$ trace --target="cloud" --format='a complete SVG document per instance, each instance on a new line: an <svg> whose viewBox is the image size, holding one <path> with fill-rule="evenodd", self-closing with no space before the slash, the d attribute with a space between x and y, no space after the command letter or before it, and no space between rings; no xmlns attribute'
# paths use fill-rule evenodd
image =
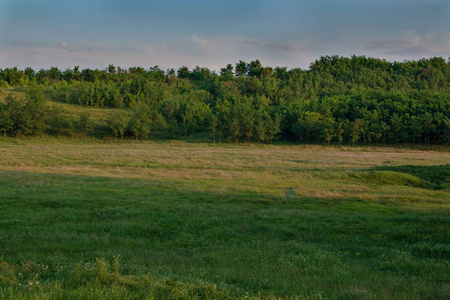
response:
<svg viewBox="0 0 450 300"><path fill-rule="evenodd" d="M257 46L260 46L261 44L257 42L249 40L244 40L243 43L246 44Z"/></svg>
<svg viewBox="0 0 450 300"><path fill-rule="evenodd" d="M237 62L243 60L249 62L258 58L264 65L275 66L306 67L316 58L311 53L311 48L314 44L312 39L308 37L299 40L295 40L287 42L271 41L266 41L262 39L249 38L245 37L215 37L209 38L193 35L191 40L198 52L201 53L200 59L197 64L205 66L212 69L217 70L229 63Z"/></svg>
<svg viewBox="0 0 450 300"><path fill-rule="evenodd" d="M413 32L404 32L403 34L404 38L397 40L384 40L371 42L364 48L372 55L379 57L394 58L398 58L403 57L402 61L407 58L415 59L423 57L448 55L450 43L448 42L448 38L433 33L429 33L420 35Z"/></svg>
<svg viewBox="0 0 450 300"><path fill-rule="evenodd" d="M207 54L213 56L223 55L227 53L231 53L242 49L242 45L245 44L253 45L255 44L244 43L243 39L239 37L223 37L203 38L199 37L196 33L191 38L192 43L197 49L199 51L203 54Z"/></svg>
<svg viewBox="0 0 450 300"><path fill-rule="evenodd" d="M230 63L238 62L240 60L248 61L264 57L263 56L263 48L260 42L252 41L242 37L230 36L212 37L208 38L199 36L195 34L191 37L190 43L186 46L192 47L193 51L190 60L193 66L198 65L207 67L213 70L218 70ZM185 49L184 52L189 51Z"/></svg>
<svg viewBox="0 0 450 300"><path fill-rule="evenodd" d="M380 50L385 51L387 50L396 51L404 49L410 47L411 45L410 43L406 41L391 40L387 40L385 41L376 41L369 44L366 47L367 50Z"/></svg>
<svg viewBox="0 0 450 300"><path fill-rule="evenodd" d="M398 55L417 56L431 56L436 55L434 56L439 56L443 54L443 50L440 46L436 45L416 45L418 46L413 46L405 48L400 50L388 51L387 54L390 55Z"/></svg>
<svg viewBox="0 0 450 300"><path fill-rule="evenodd" d="M176 69L185 65L192 69L197 66L206 67L212 70L218 71L229 63L234 64L241 60L248 62L259 59L264 66L285 66L289 68L306 67L318 57L317 50L321 45L318 41L311 37L304 37L300 39L286 41L281 39L268 39L243 36L219 36L207 37L194 34L183 40L171 40L152 43L109 45L98 42L78 44L74 41L63 41L53 45L44 43L25 45L11 45L7 47L0 47L0 67L10 67L10 62L19 62L18 68L23 68L29 66L35 69L45 68L56 66L61 69L70 68L78 64L81 68L104 68L110 64L126 68L134 66L140 66L147 68L154 65L159 65L162 69L172 68Z"/></svg>
<svg viewBox="0 0 450 300"><path fill-rule="evenodd" d="M286 44L274 43L268 43L264 45L267 47L269 47L286 51L295 51L295 49L291 46Z"/></svg>
<svg viewBox="0 0 450 300"><path fill-rule="evenodd" d="M102 69L111 64L125 68L136 66L140 66L147 68L151 66L158 65L164 68L177 68L186 64L186 61L196 62L190 55L186 56L182 50L177 50L175 46L164 42L163 43L153 44L149 43L134 47L122 46L124 47L109 47L105 45L74 45L68 44L64 46L60 43L58 46L52 45L48 46L44 45L24 47L20 46L10 46L0 48L0 67L13 67L10 62L19 62L16 67L23 69L29 66L35 69L48 68L51 66L56 66L62 70L78 65L82 68L95 68ZM201 60L197 60L198 64L202 65Z"/></svg>

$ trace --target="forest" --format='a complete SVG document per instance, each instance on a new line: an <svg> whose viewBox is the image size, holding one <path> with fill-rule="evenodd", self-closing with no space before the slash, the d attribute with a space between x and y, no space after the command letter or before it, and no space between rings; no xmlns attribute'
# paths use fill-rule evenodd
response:
<svg viewBox="0 0 450 300"><path fill-rule="evenodd" d="M270 143L278 141L319 144L356 145L416 143L421 144L450 144L450 61L437 57L415 61L394 62L362 56L343 57L339 56L323 56L310 64L309 69L263 66L259 60L229 64L217 72L201 67L164 70L157 66L147 69L140 67L123 68L110 65L104 69L81 69L77 66L63 71L55 67L36 71L29 67L21 71L17 67L0 69L0 87L4 90L26 93L23 99L9 93L0 104L0 133L5 136L71 135L76 134L101 138L136 139L175 139L190 135L202 135L215 142L228 141L239 143ZM91 115L88 107L114 109L105 120L98 120ZM87 108L82 113L74 114L63 103Z"/></svg>

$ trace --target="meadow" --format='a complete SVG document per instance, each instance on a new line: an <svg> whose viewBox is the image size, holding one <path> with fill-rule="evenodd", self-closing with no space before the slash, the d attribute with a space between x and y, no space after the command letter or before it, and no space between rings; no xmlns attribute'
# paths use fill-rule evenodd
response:
<svg viewBox="0 0 450 300"><path fill-rule="evenodd" d="M0 138L0 299L117 299L121 298L140 299L279 299L450 299L450 215L450 153L447 147L428 149L405 147L347 147L308 145L229 144L195 143L184 141L108 141L43 137L39 138Z"/></svg>

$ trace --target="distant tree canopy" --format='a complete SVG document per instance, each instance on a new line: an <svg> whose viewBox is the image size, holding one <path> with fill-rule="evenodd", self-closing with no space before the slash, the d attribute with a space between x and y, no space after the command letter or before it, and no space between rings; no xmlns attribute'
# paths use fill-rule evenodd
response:
<svg viewBox="0 0 450 300"><path fill-rule="evenodd" d="M108 128L101 131L100 135L109 135L122 138L131 137L138 139L155 138L175 138L179 136L209 132L213 140L228 140L238 142L271 142L280 139L305 143L365 144L380 143L430 143L448 144L450 140L450 63L439 57L415 61L395 62L361 56L344 57L336 56L323 56L312 63L308 69L277 67L264 67L259 60L226 65L218 74L206 68L197 67L191 70L186 66L165 71L156 66L146 69L139 67L124 69L111 64L103 70L81 69L77 66L62 71L55 67L36 71L31 68L22 69L12 68L0 69L0 87L17 86L28 87L25 101L18 101L9 95L0 106L0 132L4 135L37 135L45 132L59 134L65 128L77 129L87 135L94 131L87 115L83 115L81 119L69 122L64 111L59 107L49 107L44 104L44 96L56 101L85 106L122 108L124 112L113 115L106 121Z"/></svg>

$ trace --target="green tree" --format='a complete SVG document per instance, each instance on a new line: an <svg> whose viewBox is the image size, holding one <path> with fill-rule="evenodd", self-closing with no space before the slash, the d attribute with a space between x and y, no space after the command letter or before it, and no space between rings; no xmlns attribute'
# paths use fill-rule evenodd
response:
<svg viewBox="0 0 450 300"><path fill-rule="evenodd" d="M443 120L443 127L442 138L443 142L447 145L450 145L450 118L446 117L444 117Z"/></svg>
<svg viewBox="0 0 450 300"><path fill-rule="evenodd" d="M120 137L123 141L124 134L126 129L129 122L129 117L127 113L125 112L119 112L110 116L107 121L109 127L113 132L115 137Z"/></svg>
<svg viewBox="0 0 450 300"><path fill-rule="evenodd" d="M137 102L132 108L133 112L129 123L129 127L136 139L140 138L142 140L147 139L151 131L153 123L162 122L162 116L155 110L149 106L141 102Z"/></svg>
<svg viewBox="0 0 450 300"><path fill-rule="evenodd" d="M266 127L267 129L266 135L268 140L273 143L273 140L277 140L279 133L280 135L281 129L281 123L283 119L282 115L280 113L276 113L273 117L268 119L268 123Z"/></svg>
<svg viewBox="0 0 450 300"><path fill-rule="evenodd" d="M352 142L353 146L357 145L362 133L363 133L363 120L359 119L356 119L352 124L351 128L350 137L350 141Z"/></svg>
<svg viewBox="0 0 450 300"><path fill-rule="evenodd" d="M0 103L0 131L3 131L4 137L6 137L8 132L12 131L14 127L14 109L17 109L16 105L14 105L16 101L17 100L11 96L13 95L9 94L8 94L5 99L5 104Z"/></svg>
<svg viewBox="0 0 450 300"><path fill-rule="evenodd" d="M343 120L338 120L335 124L334 136L336 139L339 145L340 146L341 146L344 139L343 135L344 131L344 125L342 121Z"/></svg>
<svg viewBox="0 0 450 300"><path fill-rule="evenodd" d="M256 113L253 131L253 135L254 139L260 143L265 141L267 138L268 125L267 123L268 117L266 112L262 112L260 111Z"/></svg>
<svg viewBox="0 0 450 300"><path fill-rule="evenodd" d="M108 73L111 74L115 74L116 72L116 68L113 64L109 64L107 70L108 68Z"/></svg>
<svg viewBox="0 0 450 300"><path fill-rule="evenodd" d="M68 120L65 115L67 114L66 110L60 105L54 104L51 108L49 112L49 116L48 120L50 128L51 128L57 132L57 136L60 137L60 132L61 134L62 129L68 126Z"/></svg>
<svg viewBox="0 0 450 300"><path fill-rule="evenodd" d="M322 119L320 123L320 131L321 131L320 135L323 140L327 142L328 146L335 135L335 122L333 118L329 117L326 117Z"/></svg>
<svg viewBox="0 0 450 300"><path fill-rule="evenodd" d="M247 63L241 60L237 63L236 64L235 71L235 75L238 76L246 76L248 72L248 67Z"/></svg>
<svg viewBox="0 0 450 300"><path fill-rule="evenodd" d="M25 97L26 102L21 115L21 119L22 121L20 130L22 134L29 135L37 135L43 133L48 127L48 108L46 105L46 101L42 89L36 85L32 85L28 90Z"/></svg>
<svg viewBox="0 0 450 300"><path fill-rule="evenodd" d="M187 66L184 66L180 67L177 71L177 76L180 78L188 78L190 74L189 68Z"/></svg>
<svg viewBox="0 0 450 300"><path fill-rule="evenodd" d="M261 77L262 72L263 68L259 60L255 60L250 62L247 67L248 71L248 76L253 76L259 78Z"/></svg>
<svg viewBox="0 0 450 300"><path fill-rule="evenodd" d="M215 114L211 114L210 123L209 129L211 130L211 134L213 137L213 141L215 145L216 142L216 132L218 124L218 118Z"/></svg>
<svg viewBox="0 0 450 300"><path fill-rule="evenodd" d="M308 142L317 141L317 138L320 137L320 124L322 117L321 113L306 111L302 115L293 125L292 130L297 137L303 142Z"/></svg>
<svg viewBox="0 0 450 300"><path fill-rule="evenodd" d="M233 70L234 68L232 64L226 64L228 65L224 68L221 68L220 71L220 76L226 81L232 80L234 76L233 75Z"/></svg>
<svg viewBox="0 0 450 300"><path fill-rule="evenodd" d="M86 140L87 138L89 133L91 133L93 129L93 121L91 116L89 112L88 111L84 111L79 115L78 124L78 128L84 133Z"/></svg>

